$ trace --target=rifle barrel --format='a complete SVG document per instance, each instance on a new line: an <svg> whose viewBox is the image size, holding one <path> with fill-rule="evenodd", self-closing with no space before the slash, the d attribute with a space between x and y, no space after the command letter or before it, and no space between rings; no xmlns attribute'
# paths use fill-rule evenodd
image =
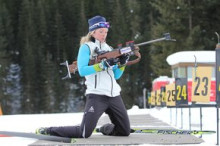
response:
<svg viewBox="0 0 220 146"><path fill-rule="evenodd" d="M157 39L145 42L137 44L134 45L137 46L141 46L152 43L165 40L170 41L177 41L175 39L171 39L171 38L169 33L165 33L164 36L164 37Z"/></svg>
<svg viewBox="0 0 220 146"><path fill-rule="evenodd" d="M165 40L167 39L164 37L162 38L161 38L149 41L137 44L134 45L136 46L141 46L152 43Z"/></svg>

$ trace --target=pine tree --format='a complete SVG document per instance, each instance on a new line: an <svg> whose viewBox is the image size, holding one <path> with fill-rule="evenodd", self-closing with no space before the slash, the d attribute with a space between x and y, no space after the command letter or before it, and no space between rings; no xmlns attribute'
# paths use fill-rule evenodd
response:
<svg viewBox="0 0 220 146"><path fill-rule="evenodd" d="M152 36L158 35L158 32L170 32L172 37L178 41L175 43L158 43L151 48L152 54L152 62L151 66L153 70L155 77L161 75L170 75L170 68L166 62L166 57L172 53L184 50L199 50L212 49L214 48L209 46L214 46L215 43L213 42L214 30L209 26L217 23L208 23L213 21L212 16L210 12L218 9L214 9L220 2L207 0L197 1L189 0L185 1L177 0L169 0L167 1L155 1L151 3L157 11L158 10L159 14L159 18L156 24L153 28L153 32ZM219 28L216 26L216 31ZM218 13L218 11L215 12Z"/></svg>
<svg viewBox="0 0 220 146"><path fill-rule="evenodd" d="M162 42L154 44L151 48L151 56L152 62L151 66L153 70L154 74L154 78L155 77L163 75L170 75L170 68L166 61L166 57L171 54L178 51L179 50L183 50L185 47L185 39L187 35L188 37L189 31L186 31L186 30L188 26L188 12L189 14L187 2L186 4L185 1L177 0L170 0L166 1L156 1L152 2L152 4L155 8L155 9L159 11L159 18L157 22L153 27L152 36L155 37L160 37L163 33L168 32L170 32L172 38L178 39L176 43L166 42Z"/></svg>
<svg viewBox="0 0 220 146"><path fill-rule="evenodd" d="M217 41L214 32L220 33L219 23L219 18L220 12L218 8L220 4L219 0L203 0L199 1L193 0L169 0L165 1L159 0L113 0L91 0L71 1L49 0L40 0L36 1L32 0L0 0L0 88L0 100L4 109L4 113L10 114L15 113L40 113L51 112L82 111L85 99L84 93L85 91L84 79L77 74L72 76L72 79L63 81L61 78L66 72L65 67L60 67L58 64L66 60L70 63L77 58L80 38L88 33L88 19L96 15L102 15L109 21L111 26L108 35L107 43L116 48L118 43L123 43L124 47L126 41L133 40L138 43L162 37L163 33L170 32L172 38L176 38L177 42L160 42L140 47L140 52L142 56L141 61L137 64L131 66L127 66L123 75L118 81L122 88L122 96L127 108L131 107L134 104L138 104L144 87L150 90L152 80L157 77L163 75L171 75L170 68L166 61L167 56L175 52L186 50L214 50Z"/></svg>
<svg viewBox="0 0 220 146"><path fill-rule="evenodd" d="M110 44L114 45L116 44L120 44L130 40L131 38L129 32L130 25L129 20L125 17L127 17L126 13L128 12L127 5L124 1L125 0L116 0L113 5L112 15L110 21L111 19L111 28L109 32L108 40L111 40Z"/></svg>
<svg viewBox="0 0 220 146"><path fill-rule="evenodd" d="M5 79L7 75L7 69L9 65L8 62L8 57L7 50L9 45L9 41L7 41L7 34L6 30L9 30L10 23L10 19L7 19L8 15L8 9L7 9L4 1L2 0L0 2L0 105L1 103L3 110L4 108L4 113L7 113L5 114L12 112L12 109L9 105L8 107L8 103L10 103L11 99L9 95L10 93L7 92L8 85L9 85L7 81ZM7 107L9 108L6 108Z"/></svg>

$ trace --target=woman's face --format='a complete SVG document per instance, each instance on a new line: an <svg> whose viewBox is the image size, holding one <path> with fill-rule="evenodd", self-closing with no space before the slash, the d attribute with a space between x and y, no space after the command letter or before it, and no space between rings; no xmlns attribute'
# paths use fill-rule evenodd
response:
<svg viewBox="0 0 220 146"><path fill-rule="evenodd" d="M105 42L107 36L108 30L108 28L98 28L100 29L96 29L92 35L93 37L101 42Z"/></svg>

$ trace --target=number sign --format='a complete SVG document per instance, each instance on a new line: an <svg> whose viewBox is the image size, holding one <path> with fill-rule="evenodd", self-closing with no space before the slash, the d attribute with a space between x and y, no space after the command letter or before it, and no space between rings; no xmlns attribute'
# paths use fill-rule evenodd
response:
<svg viewBox="0 0 220 146"><path fill-rule="evenodd" d="M161 106L161 99L162 101L161 97L161 93L160 89L156 91L156 104L157 106Z"/></svg>
<svg viewBox="0 0 220 146"><path fill-rule="evenodd" d="M176 106L175 95L175 84L173 83L174 84L170 84L166 85L166 95L165 93L166 98L167 106Z"/></svg>
<svg viewBox="0 0 220 146"><path fill-rule="evenodd" d="M155 91L152 91L151 94L151 105L155 105Z"/></svg>
<svg viewBox="0 0 220 146"><path fill-rule="evenodd" d="M206 103L210 102L211 83L211 81L212 67L209 67L206 66L202 67L197 67L196 73L194 68L193 70L192 89L192 101L195 102L201 102Z"/></svg>
<svg viewBox="0 0 220 146"><path fill-rule="evenodd" d="M175 95L176 103L177 107L179 105L188 105L188 99L187 92L188 94L187 89L187 78L175 78L175 92L176 90Z"/></svg>
<svg viewBox="0 0 220 146"><path fill-rule="evenodd" d="M161 94L161 100L162 98L161 102L161 106L166 106L166 87L165 86L161 86L161 90L160 88Z"/></svg>

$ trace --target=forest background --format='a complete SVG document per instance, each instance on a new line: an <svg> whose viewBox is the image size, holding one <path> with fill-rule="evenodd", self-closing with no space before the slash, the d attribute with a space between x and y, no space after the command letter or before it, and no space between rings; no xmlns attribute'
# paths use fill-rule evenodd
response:
<svg viewBox="0 0 220 146"><path fill-rule="evenodd" d="M186 50L215 50L215 46L217 42L215 32L220 32L220 0L154 0L0 0L0 103L3 110L4 114L54 113L83 111L86 98L84 94L85 91L84 78L80 77L77 73L67 80L60 80L65 73L65 69L59 65L66 60L70 63L76 59L79 47L80 38L88 33L88 19L96 15L102 15L109 21L111 26L108 36L107 43L116 48L118 44L133 40L138 43L162 37L164 33L169 32L176 42L160 42L144 46L140 50L142 57L141 61L137 64L127 67L122 78L118 80L122 88L122 96L126 106L128 109L135 104L142 106L142 101L143 89L151 90L152 81L159 76L171 76L171 69L166 61L166 57L175 52Z"/></svg>

